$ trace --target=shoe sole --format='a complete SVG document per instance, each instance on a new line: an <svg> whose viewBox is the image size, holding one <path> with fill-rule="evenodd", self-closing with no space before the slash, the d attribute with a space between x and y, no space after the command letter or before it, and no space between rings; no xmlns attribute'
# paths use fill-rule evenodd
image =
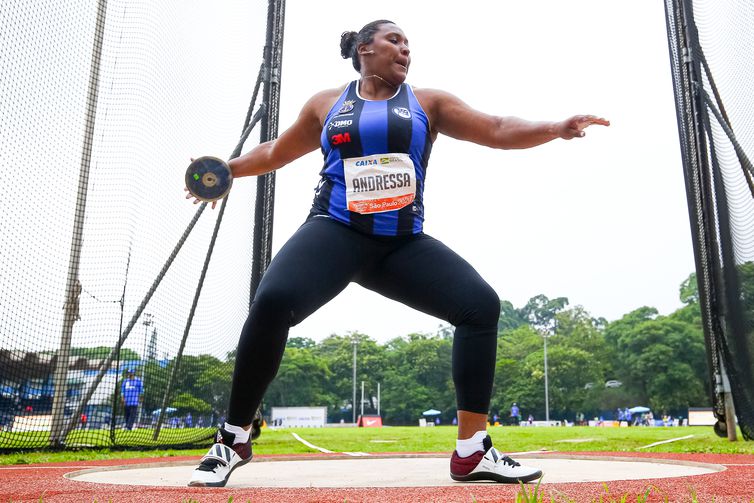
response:
<svg viewBox="0 0 754 503"><path fill-rule="evenodd" d="M231 475L235 469L246 464L251 461L252 457L249 457L248 459L240 461L230 469L224 480L216 482L192 481L188 482L188 486L193 487L224 487L227 483Z"/></svg>
<svg viewBox="0 0 754 503"><path fill-rule="evenodd" d="M541 470L540 470L530 475L522 477L508 477L491 472L477 472L466 475L456 475L451 472L450 475L453 480L462 482L475 481L492 481L500 483L526 483L541 478L543 474Z"/></svg>

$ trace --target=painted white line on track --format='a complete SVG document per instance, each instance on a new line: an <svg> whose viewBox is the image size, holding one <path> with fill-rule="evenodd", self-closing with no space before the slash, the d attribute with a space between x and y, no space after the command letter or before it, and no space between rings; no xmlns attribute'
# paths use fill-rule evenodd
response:
<svg viewBox="0 0 754 503"><path fill-rule="evenodd" d="M640 447L639 448L639 449L643 449L652 447L663 444L669 443L694 437L694 436L695 435L692 434L685 436L657 442L653 443Z"/></svg>
<svg viewBox="0 0 754 503"><path fill-rule="evenodd" d="M291 432L291 434L294 438L308 447L312 448L313 449L318 450L324 453L333 453L333 451L319 447L307 441L294 432Z"/></svg>
<svg viewBox="0 0 754 503"><path fill-rule="evenodd" d="M291 431L291 435L300 442L309 447L324 453L333 453L335 452L315 445L307 441L297 434ZM363 456L369 456L369 453L359 452L342 452L342 454L347 454L347 455L356 457Z"/></svg>

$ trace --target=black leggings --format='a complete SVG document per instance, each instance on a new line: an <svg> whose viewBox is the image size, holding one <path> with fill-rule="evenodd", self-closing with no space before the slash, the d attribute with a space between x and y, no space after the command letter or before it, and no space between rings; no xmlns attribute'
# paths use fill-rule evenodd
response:
<svg viewBox="0 0 754 503"><path fill-rule="evenodd" d="M290 327L299 323L338 294L352 281L394 300L450 323L456 327L452 352L452 370L458 410L484 414L488 412L495 367L497 326L500 309L499 298L495 292L466 261L439 241L425 234L402 237L380 237L365 235L327 217L310 217L275 256L260 283L238 345L227 422L241 427L250 424L268 386L277 373L284 351Z"/></svg>

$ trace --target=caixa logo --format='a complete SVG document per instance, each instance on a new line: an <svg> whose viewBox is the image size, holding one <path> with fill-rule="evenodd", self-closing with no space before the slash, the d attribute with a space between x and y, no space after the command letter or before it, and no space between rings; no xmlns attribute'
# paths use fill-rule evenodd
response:
<svg viewBox="0 0 754 503"><path fill-rule="evenodd" d="M411 113L407 108L403 107L394 107L392 110L393 113L399 117L403 119L410 119L411 117Z"/></svg>
<svg viewBox="0 0 754 503"><path fill-rule="evenodd" d="M364 160L359 160L355 162L355 166L360 167L374 165L378 165L378 161L374 159L362 159Z"/></svg>

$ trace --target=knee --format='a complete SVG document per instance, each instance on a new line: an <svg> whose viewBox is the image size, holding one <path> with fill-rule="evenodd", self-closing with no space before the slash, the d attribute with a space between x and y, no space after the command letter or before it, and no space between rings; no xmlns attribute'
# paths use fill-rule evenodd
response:
<svg viewBox="0 0 754 503"><path fill-rule="evenodd" d="M486 327L497 327L500 313L500 301L496 292L488 285L484 283L477 288L476 290L466 297L466 305L459 311L458 323L452 323L456 326L463 325L470 325Z"/></svg>
<svg viewBox="0 0 754 503"><path fill-rule="evenodd" d="M260 288L255 296L251 306L250 317L265 325L272 324L284 324L290 326L293 324L294 312L292 305L292 294L284 288L271 287L273 288Z"/></svg>

